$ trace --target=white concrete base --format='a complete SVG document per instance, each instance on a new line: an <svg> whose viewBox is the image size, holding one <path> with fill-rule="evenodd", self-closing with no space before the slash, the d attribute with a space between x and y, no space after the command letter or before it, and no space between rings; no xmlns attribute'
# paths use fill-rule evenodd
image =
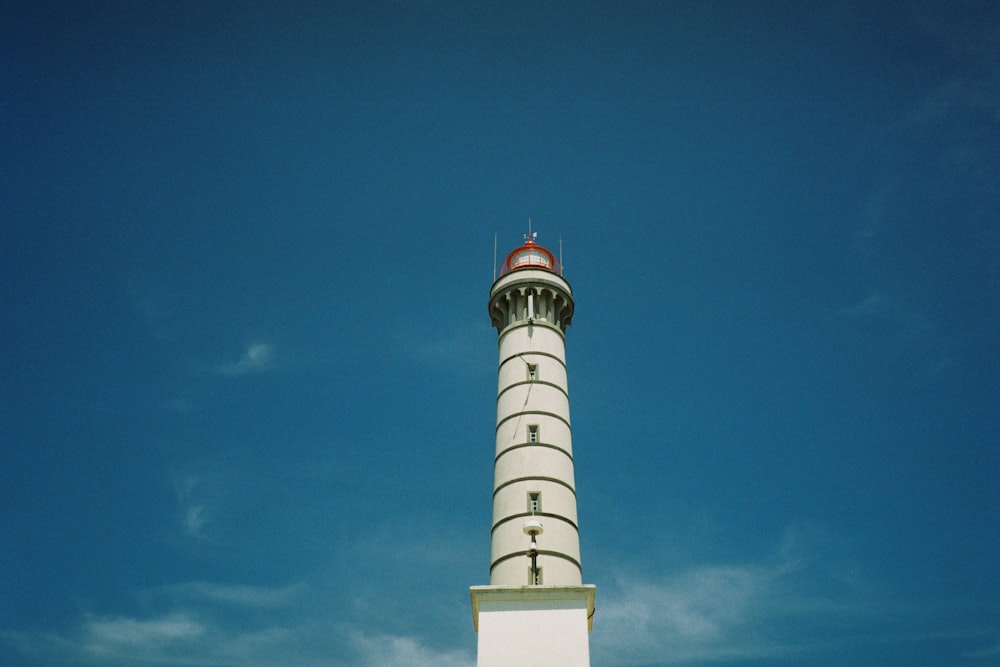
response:
<svg viewBox="0 0 1000 667"><path fill-rule="evenodd" d="M589 631L592 625L596 587L592 585L570 586L478 586L470 588L474 626L478 634L478 652L477 667L589 667Z"/></svg>

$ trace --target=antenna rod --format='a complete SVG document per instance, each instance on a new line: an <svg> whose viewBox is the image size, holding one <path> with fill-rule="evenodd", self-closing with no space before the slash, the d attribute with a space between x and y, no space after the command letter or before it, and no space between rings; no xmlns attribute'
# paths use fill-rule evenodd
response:
<svg viewBox="0 0 1000 667"><path fill-rule="evenodd" d="M539 585L538 576L537 557L538 553L536 544L532 536L531 548L529 552L531 560L531 585Z"/></svg>

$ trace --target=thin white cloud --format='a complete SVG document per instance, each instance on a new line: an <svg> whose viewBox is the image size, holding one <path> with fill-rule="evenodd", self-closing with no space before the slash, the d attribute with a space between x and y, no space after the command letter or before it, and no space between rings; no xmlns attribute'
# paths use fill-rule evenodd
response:
<svg viewBox="0 0 1000 667"><path fill-rule="evenodd" d="M180 527L184 535L193 538L202 539L206 537L204 529L210 518L205 504L196 500L195 496L199 481L196 476L186 476L175 481L175 491L179 507L180 521Z"/></svg>
<svg viewBox="0 0 1000 667"><path fill-rule="evenodd" d="M814 530L793 529L762 562L724 565L695 565L673 575L657 578L624 577L614 582L599 582L597 613L591 644L594 665L718 664L774 658L807 665L825 650L927 640L911 628L940 626L930 620L934 612L921 605L893 605L877 598L879 594L842 577L828 555L839 548ZM365 597L378 612L363 626L348 606L337 604L336 583L298 582L276 587L196 581L149 589L138 596L145 614L85 614L64 632L3 630L0 639L25 655L45 659L48 664L72 664L80 667L138 664L161 667L169 665L347 667L474 667L473 633L467 619L467 599L455 599L452 610L461 605L463 635L448 634L433 643L411 631L389 630L396 620L383 593ZM953 634L984 645L964 657L991 660L998 654L993 633L956 629ZM440 614L427 613L434 601L423 600L419 610L429 634ZM623 571L637 569L624 562Z"/></svg>
<svg viewBox="0 0 1000 667"><path fill-rule="evenodd" d="M211 653L203 650L212 645L215 639L213 629L186 611L174 611L142 618L85 614L76 625L65 633L25 631L6 629L0 631L0 639L31 659L48 664L63 664L81 666L133 665L138 664L154 666L180 665L221 665L234 663L210 658Z"/></svg>
<svg viewBox="0 0 1000 667"><path fill-rule="evenodd" d="M786 654L789 648L767 638L766 623L758 623L767 614L776 571L756 566L701 566L660 581L625 579L618 582L614 591L603 594L595 622L594 655L609 664L612 658L620 664L668 664L687 661L758 658Z"/></svg>
<svg viewBox="0 0 1000 667"><path fill-rule="evenodd" d="M934 636L960 637L967 641L981 640L986 646L963 657L992 658L1000 653L1000 646L988 644L994 633L976 625L943 627L940 619L955 617L948 605L894 599L880 585L863 577L863 568L849 555L850 547L813 525L802 525L789 528L770 554L755 562L695 565L663 577L640 577L627 574L643 569L623 562L621 578L599 588L591 645L595 664L635 665L714 664L769 659L808 664L831 651L860 651L875 645L920 643Z"/></svg>
<svg viewBox="0 0 1000 667"><path fill-rule="evenodd" d="M351 635L351 642L360 660L359 664L371 667L473 667L475 659L466 652L458 650L438 650L425 646L413 638L387 635L367 635L354 631Z"/></svg>
<svg viewBox="0 0 1000 667"><path fill-rule="evenodd" d="M163 614L144 617L86 615L76 627L65 633L42 633L6 630L0 633L0 638L19 649L23 654L57 663L90 666L143 664L152 667L175 665L270 667L277 665L295 665L309 667L474 667L475 660L468 650L431 647L418 637L369 632L337 620L338 610L332 607L319 616L313 611L300 611L294 604L283 613L274 613L273 608L261 613L220 613L213 616L210 609L193 606ZM212 591L217 585L197 583L194 589ZM250 586L258 597L270 597L265 590ZM281 599L287 589L275 589L272 594Z"/></svg>
<svg viewBox="0 0 1000 667"><path fill-rule="evenodd" d="M996 658L1000 657L1000 641L997 641L996 643L986 647L966 653L963 657L977 659Z"/></svg>
<svg viewBox="0 0 1000 667"><path fill-rule="evenodd" d="M192 536L198 536L206 522L206 519L203 505L188 505L184 510L183 526L186 533Z"/></svg>
<svg viewBox="0 0 1000 667"><path fill-rule="evenodd" d="M882 328L871 334L884 337L893 343L893 349L898 358L924 377L934 378L954 365L954 359L949 341L940 325L926 312L926 306L917 298L898 289L874 291L856 302L840 307L837 311L843 318L862 324L877 324Z"/></svg>
<svg viewBox="0 0 1000 667"><path fill-rule="evenodd" d="M838 312L842 315L851 319L857 319L874 316L885 313L889 305L887 296L882 292L875 292L868 295L859 301L840 308Z"/></svg>
<svg viewBox="0 0 1000 667"><path fill-rule="evenodd" d="M174 333L173 321L174 313L168 308L164 306L162 301L150 294L146 294L137 299L136 306L142 319L147 327L150 334L155 340L167 340L173 337Z"/></svg>
<svg viewBox="0 0 1000 667"><path fill-rule="evenodd" d="M218 373L228 376L239 376L258 373L272 369L275 355L273 346L259 342L250 345L238 361L218 367Z"/></svg>
<svg viewBox="0 0 1000 667"><path fill-rule="evenodd" d="M201 624L184 614L173 614L168 616L146 620L140 620L129 618L88 618L83 627L83 642L87 650L95 654L113 653L117 647L144 648L154 645L196 638L204 634L205 629Z"/></svg>
<svg viewBox="0 0 1000 667"><path fill-rule="evenodd" d="M230 585L199 581L173 585L157 589L154 593L177 600L214 602L238 606L248 606L256 608L289 605L302 591L304 587L300 584L277 588L247 585Z"/></svg>
<svg viewBox="0 0 1000 667"><path fill-rule="evenodd" d="M924 97L916 103L908 119L911 127L919 127L940 124L957 111L963 109L979 110L995 121L1000 121L996 111L1000 103L1000 89L991 77L976 77L963 74L945 81L935 88L928 90Z"/></svg>
<svg viewBox="0 0 1000 667"><path fill-rule="evenodd" d="M27 655L44 658L52 664L70 664L83 666L144 664L152 666L183 665L234 665L242 663L226 656L229 643L240 636L229 637L216 625L196 618L190 610L184 610L146 617L115 616L111 617L88 615L74 628L64 634L5 631L4 638L14 643Z"/></svg>
<svg viewBox="0 0 1000 667"><path fill-rule="evenodd" d="M162 402L161 405L165 410L180 414L187 414L195 411L197 406L189 399L183 396L174 396Z"/></svg>

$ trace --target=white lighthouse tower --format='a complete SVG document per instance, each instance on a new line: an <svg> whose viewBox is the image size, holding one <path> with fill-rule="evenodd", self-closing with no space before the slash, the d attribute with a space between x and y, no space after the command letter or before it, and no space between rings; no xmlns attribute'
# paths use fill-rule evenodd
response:
<svg viewBox="0 0 1000 667"><path fill-rule="evenodd" d="M490 292L489 313L499 335L499 356L490 585L471 587L473 620L478 636L478 667L589 667L589 634L594 610L595 586L582 584L564 334L572 319L574 307L572 292L553 253L535 243L536 234L528 233L524 245L513 250L504 261Z"/></svg>

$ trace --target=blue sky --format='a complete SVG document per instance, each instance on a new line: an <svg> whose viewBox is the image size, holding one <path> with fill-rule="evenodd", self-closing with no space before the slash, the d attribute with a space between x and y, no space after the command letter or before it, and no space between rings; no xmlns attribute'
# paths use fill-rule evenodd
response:
<svg viewBox="0 0 1000 667"><path fill-rule="evenodd" d="M595 665L1000 666L1000 189L1000 11L994 3L725 2L629 3L9 3L0 8L0 288L2 311L0 378L0 663L13 665L472 666L476 655L467 587L488 583L496 347L486 310L496 233L502 253L519 244L529 216L543 246L559 248L578 303L567 344L585 582L599 586L591 650Z"/></svg>

